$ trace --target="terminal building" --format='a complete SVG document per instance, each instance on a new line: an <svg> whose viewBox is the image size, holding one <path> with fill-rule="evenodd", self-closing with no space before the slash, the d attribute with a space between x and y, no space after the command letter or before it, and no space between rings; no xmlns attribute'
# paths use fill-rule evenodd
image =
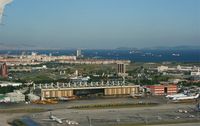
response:
<svg viewBox="0 0 200 126"><path fill-rule="evenodd" d="M40 95L42 100L46 98L58 98L63 97L82 96L88 96L92 95L99 96L97 95L106 96L114 96L123 95L138 94L139 92L139 85L126 85L122 83L118 82L114 82L108 83L110 82L104 83L96 83L98 82L92 83L93 82L89 83L85 82L86 83L66 83L48 84L34 84L34 90L37 90L38 94Z"/></svg>

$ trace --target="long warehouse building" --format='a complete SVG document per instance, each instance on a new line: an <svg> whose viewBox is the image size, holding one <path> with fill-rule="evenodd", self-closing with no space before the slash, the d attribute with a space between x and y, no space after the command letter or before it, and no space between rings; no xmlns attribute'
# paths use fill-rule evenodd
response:
<svg viewBox="0 0 200 126"><path fill-rule="evenodd" d="M80 96L96 94L100 94L106 96L124 95L137 94L139 93L139 90L140 86L138 85L126 85L118 86L120 85L104 86L91 86L83 87L85 86L79 87L80 86L75 87L57 86L47 86L47 85L43 87L41 85L39 86L37 86L37 88L39 87L39 93L41 97L41 99L50 98L68 97L76 96Z"/></svg>

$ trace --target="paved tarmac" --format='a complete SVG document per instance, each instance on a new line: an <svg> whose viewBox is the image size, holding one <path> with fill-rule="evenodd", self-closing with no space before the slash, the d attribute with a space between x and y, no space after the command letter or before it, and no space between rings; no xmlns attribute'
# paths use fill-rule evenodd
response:
<svg viewBox="0 0 200 126"><path fill-rule="evenodd" d="M155 126L199 126L200 124L200 123L184 123L180 124L172 124L158 125L152 125Z"/></svg>
<svg viewBox="0 0 200 126"><path fill-rule="evenodd" d="M58 104L52 105L48 105L26 104L23 103L19 104L0 104L0 109L8 108L6 109L15 108L43 108L49 110L51 110L54 115L60 118L64 118L68 120L79 122L79 126L106 126L113 125L115 126L119 124L142 124L146 125L154 123L164 122L190 121L194 121L199 120L200 114L194 111L195 104L191 103L192 104L173 104L169 103L164 97L147 97L145 98L136 99L128 98L101 98L99 99L93 98L81 100L77 100L65 102L62 102ZM85 110L75 109L68 109L73 106L86 105L99 104L122 103L137 103L142 102L147 103L151 102L160 104L158 106L150 107L134 107L130 108L96 109ZM74 125L68 125L65 121L62 125L55 122L44 121L41 119L47 119L49 115L49 112L41 112L43 113L27 114L22 114L19 116L26 116L41 124L41 126L76 126ZM0 114L1 117L6 117L0 119L0 122L5 122L0 124L0 125L4 126L4 123L6 123L6 120L11 118L18 117L18 114L13 113L10 117L6 114ZM186 110L188 113L179 112L179 110ZM196 123L192 126L194 126L200 123ZM182 125L184 126L184 124L179 124Z"/></svg>
<svg viewBox="0 0 200 126"><path fill-rule="evenodd" d="M80 123L80 126L90 126L90 124L93 126L106 126L110 125L127 124L142 124L146 125L154 123L165 122L171 122L175 121L175 122L188 120L189 121L196 120L200 120L199 117L199 113L193 112L195 111L191 109L192 105L180 104L168 104L166 105L161 105L153 107L148 107L130 108L110 109L102 109L82 110L68 109L56 110L52 111L53 114L60 118L67 118L68 120L72 120L77 122ZM56 123L51 123L43 121L42 119L47 118L49 114L49 112L43 112L45 113L40 113L33 115L32 114L32 119L38 122L43 126L47 126L51 125L53 126L58 124ZM178 111L181 110L187 111L187 113L183 113ZM60 125L63 126L67 124L65 123Z"/></svg>

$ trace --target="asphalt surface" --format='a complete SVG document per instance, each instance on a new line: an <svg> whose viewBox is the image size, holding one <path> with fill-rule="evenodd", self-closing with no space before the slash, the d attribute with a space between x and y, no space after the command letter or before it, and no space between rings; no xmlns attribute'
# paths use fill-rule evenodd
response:
<svg viewBox="0 0 200 126"><path fill-rule="evenodd" d="M17 103L18 104L12 103L4 103L6 104L1 103L0 105L0 109L8 109L13 108L18 109L23 108L37 108L52 109L61 109L68 108L73 106L84 105L102 104L119 103L139 103L137 102L151 103L149 102L164 104L168 102L162 97L152 97L146 98L134 99L129 97L119 98L114 98L108 97L110 98L95 98L79 99L70 101L60 102L58 103L60 104L48 104L44 105L40 104L33 104Z"/></svg>
<svg viewBox="0 0 200 126"><path fill-rule="evenodd" d="M30 113L22 115L30 118L42 126L76 126L74 125L70 125L66 123L66 120L74 121L79 123L79 126L110 126L108 125L116 126L118 125L123 126L123 124L140 124L145 125L164 122L168 123L175 122L180 122L184 121L187 122L191 122L200 121L200 113L195 111L194 112L195 105L194 103L186 104L172 104L167 101L164 97L148 97L146 98L135 99L129 98L109 98L99 99L93 98L81 100L77 100L65 102L60 102L59 104L51 105L24 104L0 104L0 108L5 108L9 109L14 108L43 108L51 111L53 115L59 118L64 118L63 124L59 124L55 122L44 121L43 119L48 119L49 112L45 112L30 114ZM68 109L73 106L85 105L100 104L123 103L137 103L139 102L143 102L150 103L148 102L158 103L159 105L152 107L135 107L129 108L97 109ZM200 123L192 123L191 125L195 126ZM6 114L0 114L2 117ZM179 124L182 125L188 125L186 124ZM181 112L186 111L188 112Z"/></svg>
<svg viewBox="0 0 200 126"><path fill-rule="evenodd" d="M174 122L183 121L188 120L186 121L199 120L200 122L199 114L192 109L190 108L193 106L184 104L182 105L172 104L169 104L165 105L161 105L154 107L148 107L132 108L110 109L81 110L69 109L55 110L51 112L56 116L60 118L64 118L78 122L81 126L90 126L90 124L93 126L106 126L110 125L127 124L142 124L146 125L155 123L166 122ZM59 125L55 122L46 122L41 119L43 119L48 118L49 112L43 112L45 113L40 113L31 115L30 117L37 122L38 122L43 126L48 126L50 125L55 126ZM188 112L187 113L179 112L179 110L183 110ZM66 123L65 123L63 124L58 124L62 126L66 125Z"/></svg>

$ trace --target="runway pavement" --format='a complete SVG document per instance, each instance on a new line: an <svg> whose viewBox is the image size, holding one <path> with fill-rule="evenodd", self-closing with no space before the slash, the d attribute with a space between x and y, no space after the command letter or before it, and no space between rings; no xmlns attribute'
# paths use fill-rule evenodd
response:
<svg viewBox="0 0 200 126"><path fill-rule="evenodd" d="M87 110L81 110L69 109L55 110L51 112L58 117L63 118L67 118L67 119L76 121L80 123L80 126L90 126L90 122L92 126L106 126L110 125L129 124L143 124L145 125L163 122L170 122L168 123L174 122L176 123L180 121L181 122L189 121L198 120L200 121L198 113L197 113L190 109L192 105L180 104L182 105L174 104L169 104L165 105L162 105L154 107L129 108L113 109L107 109ZM36 117L32 119L38 122L44 126L54 125L58 125L55 123L50 122L52 123L42 121L41 119L43 118L47 118L49 114L49 112L44 112L46 113L40 113L37 115L31 116ZM187 110L187 113L183 113L178 111L181 110ZM67 125L65 124L61 124L61 126Z"/></svg>
<svg viewBox="0 0 200 126"><path fill-rule="evenodd" d="M94 98L81 100L77 100L66 102L62 102L58 104L52 105L22 104L10 104L0 105L0 108L4 109L5 108L9 109L10 108L41 108L52 111L53 114L60 118L66 118L66 119L78 122L80 126L107 126L111 125L116 126L122 124L141 124L145 125L150 124L162 122L180 122L185 121L187 122L199 120L199 115L200 113L194 112L193 108L196 106L193 103L189 104L174 104L168 103L164 97L147 97L145 98L136 99L128 98L114 98L96 99ZM83 110L79 109L68 109L73 106L86 105L102 104L119 103L137 103L142 102L147 103L151 102L160 104L158 106L150 107L132 107L128 108L98 109L88 109ZM49 117L49 112L43 112L39 113L30 114L32 113L22 114L28 117L41 124L41 126L67 126L65 125L71 126L66 123L60 124L55 123L57 122L53 122L41 121ZM0 122L6 122L5 119L9 119L6 113L0 115L8 118L1 119ZM179 112L179 110L187 110L187 113ZM13 112L13 116L15 115Z"/></svg>

